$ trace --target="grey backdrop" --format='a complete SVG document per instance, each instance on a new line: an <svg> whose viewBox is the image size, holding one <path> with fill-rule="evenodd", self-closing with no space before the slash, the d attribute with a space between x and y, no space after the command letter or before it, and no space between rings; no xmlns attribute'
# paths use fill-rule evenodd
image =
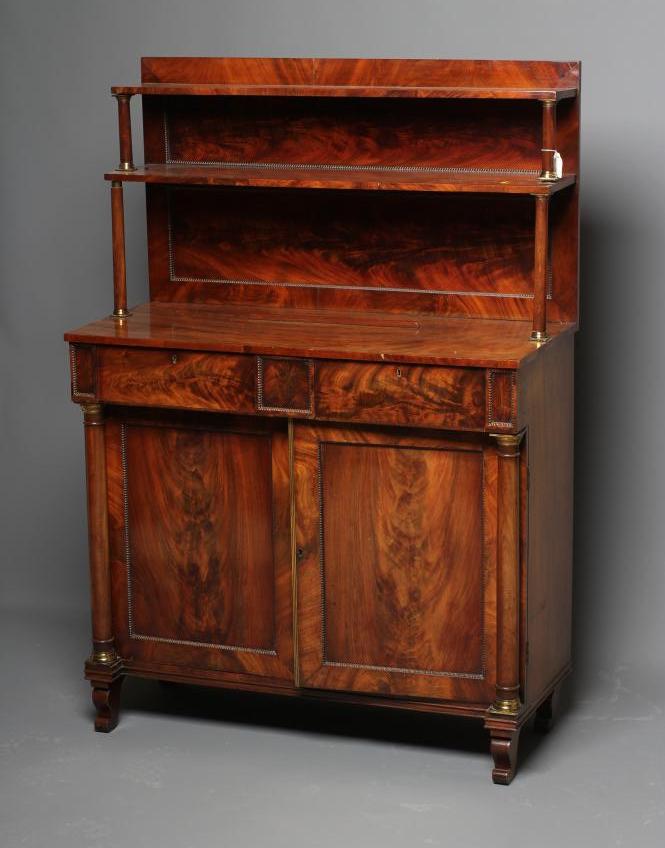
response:
<svg viewBox="0 0 665 848"><path fill-rule="evenodd" d="M3 0L0 5L1 125L0 327L2 524L0 604L32 622L44 615L70 615L78 636L69 647L78 663L87 647L82 615L88 604L82 427L79 412L68 400L68 374L63 332L109 312L112 300L109 196L101 174L117 160L115 104L108 94L109 85L138 81L141 55L238 55L582 59L582 329L577 342L575 538L575 657L577 685L605 679L610 690L649 693L650 703L662 703L665 629L665 456L661 435L665 413L663 370L665 307L665 197L663 80L665 8L660 0L632 3L603 0L437 0L126 0ZM126 191L130 301L138 302L147 296L143 190ZM141 160L140 113L133 104L136 160Z"/></svg>

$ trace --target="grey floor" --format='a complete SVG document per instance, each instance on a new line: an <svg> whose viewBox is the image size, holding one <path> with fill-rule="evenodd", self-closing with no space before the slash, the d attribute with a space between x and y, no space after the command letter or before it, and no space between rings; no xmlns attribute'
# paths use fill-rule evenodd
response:
<svg viewBox="0 0 665 848"><path fill-rule="evenodd" d="M130 680L125 684L121 725L110 735L94 734L87 684L81 679L82 660L87 647L87 622L80 616L4 613L0 619L0 846L36 848L191 848L277 846L316 848L320 846L514 846L665 846L665 721L662 693L636 685L630 668L609 669L568 687L568 706L552 733L543 739L528 731L523 734L520 772L510 788L492 786L485 732L474 723L315 704L295 704L274 699Z"/></svg>

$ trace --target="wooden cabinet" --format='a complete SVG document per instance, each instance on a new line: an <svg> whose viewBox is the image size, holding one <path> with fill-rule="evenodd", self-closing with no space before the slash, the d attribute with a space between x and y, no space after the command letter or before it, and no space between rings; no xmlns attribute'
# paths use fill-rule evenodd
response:
<svg viewBox="0 0 665 848"><path fill-rule="evenodd" d="M116 726L122 678L134 676L464 716L481 720L490 734L494 782L508 784L514 775L520 731L534 716L541 730L548 724L555 689L571 669L573 342L577 324L579 69L578 63L374 60L143 59L141 85L113 88L119 109L120 165L105 176L111 183L114 313L69 333L72 399L83 409L86 451L93 650L84 670L92 686L97 731ZM123 184L142 183L146 191L150 301L129 308L125 267ZM134 94L143 97L145 167L134 166L129 103Z"/></svg>

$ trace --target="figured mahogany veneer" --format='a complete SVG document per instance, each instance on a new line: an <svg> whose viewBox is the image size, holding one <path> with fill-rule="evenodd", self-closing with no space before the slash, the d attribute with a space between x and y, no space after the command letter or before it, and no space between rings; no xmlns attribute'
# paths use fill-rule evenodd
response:
<svg viewBox="0 0 665 848"><path fill-rule="evenodd" d="M120 163L105 175L112 185L114 313L69 333L72 400L82 406L85 426L93 649L84 671L92 686L96 730L108 732L117 725L121 683L125 675L479 718L489 733L495 783L509 783L515 774L520 731L533 715L540 730L551 724L553 693L571 668L573 341L578 319L579 62L434 60L145 58L141 85L113 88L118 104ZM146 185L150 302L127 309L123 184ZM134 165L129 100L141 94L145 166ZM555 150L563 158L563 177L555 173Z"/></svg>
<svg viewBox="0 0 665 848"><path fill-rule="evenodd" d="M255 364L250 357L174 351L135 350L100 346L97 350L99 398L105 402L138 405L148 403L153 406L246 413L255 411Z"/></svg>
<svg viewBox="0 0 665 848"><path fill-rule="evenodd" d="M315 371L315 405L317 417L322 419L374 423L386 423L408 426L450 427L456 429L482 429L485 421L485 372L481 369L355 364L324 361L317 365Z"/></svg>
<svg viewBox="0 0 665 848"><path fill-rule="evenodd" d="M579 62L398 59L242 58L212 58L202 59L147 57L142 59L142 86L119 86L112 89L117 93L145 93L167 93L171 89L177 93L224 93L223 88L237 94L245 87L253 88L258 95L270 93L267 89L276 86L295 96L310 89L323 89L322 96L351 95L373 97L390 96L390 91L411 97L422 97L435 92L441 97L520 98L549 100L576 96L579 88Z"/></svg>

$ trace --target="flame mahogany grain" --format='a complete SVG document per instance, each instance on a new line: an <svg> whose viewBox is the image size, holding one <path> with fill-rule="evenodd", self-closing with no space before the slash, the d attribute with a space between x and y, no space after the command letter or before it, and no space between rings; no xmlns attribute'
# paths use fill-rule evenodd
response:
<svg viewBox="0 0 665 848"><path fill-rule="evenodd" d="M168 140L168 158L164 158L164 137L159 147L146 151L146 162L279 162L306 164L460 167L539 170L540 165L540 108L537 102L521 101L481 103L470 100L455 100L450 103L406 101L398 110L387 100L236 97L232 98L174 97L163 101L163 119ZM474 125L473 136L467 129Z"/></svg>
<svg viewBox="0 0 665 848"><path fill-rule="evenodd" d="M147 57L142 59L142 84L176 84L180 86L201 86L217 93L215 86L229 86L231 91L241 91L244 86L258 87L257 94L269 94L268 87L277 86L303 93L312 88L330 96L343 95L348 88L353 95L422 97L427 95L444 97L552 99L576 96L579 86L579 62L489 60L368 59L270 58L183 58ZM116 93L136 91L136 87L128 86L113 88ZM156 92L170 89L156 88Z"/></svg>

